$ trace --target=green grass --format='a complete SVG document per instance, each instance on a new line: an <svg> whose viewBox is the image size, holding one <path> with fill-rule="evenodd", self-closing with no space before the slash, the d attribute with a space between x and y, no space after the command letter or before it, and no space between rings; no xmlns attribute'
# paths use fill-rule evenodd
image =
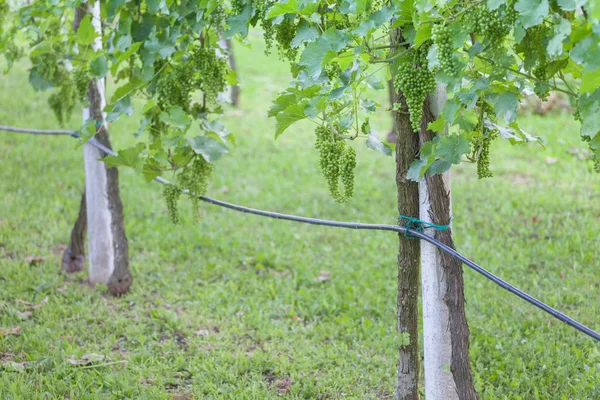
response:
<svg viewBox="0 0 600 400"><path fill-rule="evenodd" d="M20 335L0 336L0 399L119 399L148 399L391 398L396 372L395 302L397 237L391 233L347 231L266 219L204 205L204 221L194 225L188 203L183 205L184 225L170 225L160 187L125 169L120 172L134 282L130 295L113 299L104 288L92 288L83 283L86 274L66 276L59 273L61 247L67 243L83 186L82 153L73 139L0 133L0 328L20 328ZM569 149L585 149L569 116L523 117L528 132L544 137L547 149L532 144L519 148L496 142L492 155L493 179L477 181L474 165L461 165L453 170L454 232L458 249L491 271L595 329L600 330L599 176L591 172L591 163L570 154ZM237 50L242 86L242 108L227 111L226 125L235 133L240 145L219 163L208 194L226 201L294 214L351 221L390 223L396 222L394 161L357 145L359 160L355 198L343 206L330 200L318 170L309 123L299 124L274 142L274 122L265 116L270 100L287 85L287 66L264 56L259 46ZM467 313L471 330L471 351L474 379L482 399L600 399L600 349L597 343L506 292L470 270L465 270ZM29 89L25 67L0 79L0 123L41 128L57 127L42 95ZM110 127L116 146L131 144L137 126L132 118ZM68 362L93 352L108 357L86 368ZM374 124L381 133L388 128L389 119L382 115ZM42 305L27 318L25 301ZM329 271L330 279L319 283L320 271ZM41 256L41 263L28 263L27 256ZM77 128L79 116L75 114L70 127Z"/></svg>

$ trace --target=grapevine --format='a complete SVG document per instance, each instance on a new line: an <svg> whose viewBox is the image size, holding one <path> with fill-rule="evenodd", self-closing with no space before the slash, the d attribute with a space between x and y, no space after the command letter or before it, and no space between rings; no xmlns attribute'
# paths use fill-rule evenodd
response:
<svg viewBox="0 0 600 400"><path fill-rule="evenodd" d="M340 137L330 128L323 126L318 126L315 131L316 136L315 147L320 153L319 165L322 173L326 180L330 194L335 201L341 203L346 201L353 195L354 183L354 170L356 166L356 154L354 150L351 146L346 145L345 141ZM344 193L341 193L339 187L340 179L344 187Z"/></svg>
<svg viewBox="0 0 600 400"><path fill-rule="evenodd" d="M48 100L48 104L53 111L58 121L62 125L69 119L77 103L78 97L77 91L70 77L67 77L58 90L51 94Z"/></svg>
<svg viewBox="0 0 600 400"><path fill-rule="evenodd" d="M488 131L484 135L475 139L473 144L473 148L479 153L477 157L477 174L479 179L481 179L493 177L493 174L490 169L490 147L492 142L497 135Z"/></svg>
<svg viewBox="0 0 600 400"><path fill-rule="evenodd" d="M163 110L169 107L180 107L185 110L189 109L191 98L192 73L189 64L180 64L171 71L164 71L157 84L158 104Z"/></svg>
<svg viewBox="0 0 600 400"><path fill-rule="evenodd" d="M166 200L167 207L169 216L174 224L178 224L180 221L180 217L178 207L178 201L182 191L177 185L171 184L165 184L163 190L163 194Z"/></svg>
<svg viewBox="0 0 600 400"><path fill-rule="evenodd" d="M88 99L87 95L88 93L88 88L91 78L87 72L84 68L78 68L73 71L73 81L75 85L76 91L78 98L83 104L87 104Z"/></svg>
<svg viewBox="0 0 600 400"><path fill-rule="evenodd" d="M469 11L466 15L465 22L471 32L477 34L482 35L487 41L487 43L492 50L498 47L502 41L510 31L512 25L516 19L517 13L514 11L513 2L491 11L486 4L480 4Z"/></svg>
<svg viewBox="0 0 600 400"><path fill-rule="evenodd" d="M433 25L432 32L432 38L433 42L437 47L437 54L440 65L442 71L453 77L458 75L458 68L453 55L454 51L452 44L452 35L449 25L444 24Z"/></svg>
<svg viewBox="0 0 600 400"><path fill-rule="evenodd" d="M298 48L291 47L291 43L294 38L296 34L297 27L292 19L285 18L276 28L276 33L275 38L277 42L277 46L282 57L282 58L286 58L290 61L294 61L298 52Z"/></svg>
<svg viewBox="0 0 600 400"><path fill-rule="evenodd" d="M202 90L205 94L208 101L216 103L218 94L224 90L226 86L226 81L225 77L229 70L229 67L226 59L217 55L215 50L197 46L191 54L190 61L196 77L193 81L190 78L190 84L193 84L196 89ZM191 78L192 75L187 76Z"/></svg>
<svg viewBox="0 0 600 400"><path fill-rule="evenodd" d="M204 157L200 155L196 155L190 163L184 167L184 168L178 176L178 181L182 189L188 189L192 205L195 217L199 217L199 196L203 196L206 192L211 174L213 170L213 165L204 159Z"/></svg>
<svg viewBox="0 0 600 400"><path fill-rule="evenodd" d="M434 76L428 69L427 54L427 45L423 45L415 50L411 50L411 54L398 66L397 73L394 80L394 85L396 89L402 92L406 99L412 128L417 132L420 128L420 124L422 116L422 106L427 94L434 91L436 87L436 82Z"/></svg>

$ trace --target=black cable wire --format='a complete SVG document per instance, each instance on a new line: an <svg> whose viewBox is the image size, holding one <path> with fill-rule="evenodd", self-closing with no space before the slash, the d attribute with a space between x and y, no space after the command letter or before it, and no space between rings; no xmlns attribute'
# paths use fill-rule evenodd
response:
<svg viewBox="0 0 600 400"><path fill-rule="evenodd" d="M455 258L504 289L526 301L570 326L595 339L600 341L600 334L530 295L498 277L462 255L452 248L430 236L421 232L396 225L353 223L311 218L266 211L233 204L203 196L199 196L199 200L218 206L245 213L277 219L317 225L360 230L369 230L392 231L421 239L426 241ZM16 128L8 129L0 124L0 130L7 130L17 132L55 134L69 134L75 137L79 137L78 132L62 131L44 131ZM118 156L115 152L98 142L95 138L91 138L88 143L109 155ZM170 183L160 176L154 179L163 184Z"/></svg>
<svg viewBox="0 0 600 400"><path fill-rule="evenodd" d="M75 137L79 137L79 133L75 131L65 130L45 130L37 129L21 128L9 126L0 125L0 130L8 131L13 132L18 132L35 134L48 135L69 135Z"/></svg>
<svg viewBox="0 0 600 400"><path fill-rule="evenodd" d="M245 207L228 203L200 195L199 199L208 203L238 211L273 218L311 224L352 229L377 230L392 231L419 238L428 242L445 252L456 258L469 267L495 283L499 286L553 316L563 322L586 334L595 339L600 341L600 334L526 293L500 278L485 269L462 255L455 250L432 237L424 233L412 229L408 229L401 226L392 225L374 224L352 223L317 219L277 213Z"/></svg>

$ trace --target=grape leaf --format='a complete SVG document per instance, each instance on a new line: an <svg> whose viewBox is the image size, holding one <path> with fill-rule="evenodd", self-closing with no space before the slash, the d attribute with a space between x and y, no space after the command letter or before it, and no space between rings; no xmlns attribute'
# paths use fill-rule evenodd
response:
<svg viewBox="0 0 600 400"><path fill-rule="evenodd" d="M392 151L390 147L381 142L377 135L372 132L368 135L366 142L366 146L371 149L374 150L378 151L387 156L392 156Z"/></svg>
<svg viewBox="0 0 600 400"><path fill-rule="evenodd" d="M314 27L308 24L305 20L301 20L298 26L295 37L293 39L290 45L292 48L299 47L302 43L311 42L318 38L319 34L318 30Z"/></svg>
<svg viewBox="0 0 600 400"><path fill-rule="evenodd" d="M584 5L588 1L586 0L557 0L557 4L564 10L567 11L573 11L578 7Z"/></svg>
<svg viewBox="0 0 600 400"><path fill-rule="evenodd" d="M145 144L139 143L134 146L120 150L116 157L111 155L107 156L102 159L105 163L107 168L123 166L131 167L135 169L140 168L142 159L141 160L140 155L145 149Z"/></svg>
<svg viewBox="0 0 600 400"><path fill-rule="evenodd" d="M233 16L228 19L227 24L228 26L225 32L225 36L228 40L237 34L239 34L243 37L246 37L248 33L249 22L252 17L254 13L253 7L249 4L245 4L242 9L239 15Z"/></svg>
<svg viewBox="0 0 600 400"><path fill-rule="evenodd" d="M104 78L108 71L108 58L104 55L100 55L90 62L89 66L89 70L92 75L97 78Z"/></svg>
<svg viewBox="0 0 600 400"><path fill-rule="evenodd" d="M450 169L452 165L452 164L446 161L441 159L437 159L427 168L426 172L428 176L432 176L443 173Z"/></svg>
<svg viewBox="0 0 600 400"><path fill-rule="evenodd" d="M92 24L90 15L86 15L81 21L79 27L77 31L76 38L77 43L84 45L90 45L94 43L96 38L97 34Z"/></svg>
<svg viewBox="0 0 600 400"><path fill-rule="evenodd" d="M570 35L571 31L571 24L568 20L563 18L554 28L554 36L550 40L547 46L547 51L549 55L553 58L560 56L563 52L563 41Z"/></svg>
<svg viewBox="0 0 600 400"><path fill-rule="evenodd" d="M451 135L447 136L442 136L435 149L435 154L450 163L455 164L460 163L462 156L470 151L470 141L463 136L459 135Z"/></svg>
<svg viewBox="0 0 600 400"><path fill-rule="evenodd" d="M355 14L359 15L365 12L367 4L367 0L344 0L340 7L340 11L345 14Z"/></svg>
<svg viewBox="0 0 600 400"><path fill-rule="evenodd" d="M541 24L546 16L548 16L549 8L548 0L519 0L515 5L515 10L519 12L519 19L525 29Z"/></svg>
<svg viewBox="0 0 600 400"><path fill-rule="evenodd" d="M600 85L600 68L593 70L584 70L581 80L580 87L580 93L587 93L592 92L597 89Z"/></svg>
<svg viewBox="0 0 600 400"><path fill-rule="evenodd" d="M600 130L600 88L597 88L593 93L584 93L579 96L579 110L583 121L581 127L581 135L592 139L597 135Z"/></svg>
<svg viewBox="0 0 600 400"><path fill-rule="evenodd" d="M503 92L499 94L490 97L490 99L494 105L495 110L497 117L502 117L507 124L509 124L515 121L517 117L518 107L519 107L518 96L516 93L510 92Z"/></svg>
<svg viewBox="0 0 600 400"><path fill-rule="evenodd" d="M487 5L489 9L493 11L494 10L498 8L502 5L507 3L509 1L507 0L488 0Z"/></svg>
<svg viewBox="0 0 600 400"><path fill-rule="evenodd" d="M296 0L288 0L287 3L277 2L272 6L267 17L268 19L272 18L289 13L296 13L298 6Z"/></svg>
<svg viewBox="0 0 600 400"><path fill-rule="evenodd" d="M192 138L188 138L186 139L188 143L192 148L196 154L202 155L206 161L211 163L221 158L224 154L228 153L228 149L225 145L213 138L205 136L199 136Z"/></svg>
<svg viewBox="0 0 600 400"><path fill-rule="evenodd" d="M336 28L331 28L313 42L306 46L300 58L299 64L305 67L310 77L316 78L320 75L323 68L327 63L336 57L338 52L346 46L350 39L349 35L335 29Z"/></svg>
<svg viewBox="0 0 600 400"><path fill-rule="evenodd" d="M289 126L298 121L306 118L304 111L306 104L292 104L276 115L276 131L275 136L276 138L284 132Z"/></svg>

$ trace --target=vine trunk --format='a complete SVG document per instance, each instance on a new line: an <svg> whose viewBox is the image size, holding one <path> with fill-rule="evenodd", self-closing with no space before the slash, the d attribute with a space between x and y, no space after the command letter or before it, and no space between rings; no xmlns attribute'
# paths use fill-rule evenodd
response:
<svg viewBox="0 0 600 400"><path fill-rule="evenodd" d="M410 240L399 234L398 273L397 321L397 330L400 337L397 382L395 393L395 398L399 400L418 400L419 363L418 340L418 301L420 249L418 240ZM411 127L405 97L401 92L395 92L394 97L394 103L400 104L400 112L393 112L396 140L396 179L398 194L398 210L400 214L411 216L419 215L419 191L417 183L407 179L407 173L419 150L419 139ZM392 34L392 43L403 43L402 36L400 30L396 29ZM406 220L400 219L400 224L404 224Z"/></svg>

